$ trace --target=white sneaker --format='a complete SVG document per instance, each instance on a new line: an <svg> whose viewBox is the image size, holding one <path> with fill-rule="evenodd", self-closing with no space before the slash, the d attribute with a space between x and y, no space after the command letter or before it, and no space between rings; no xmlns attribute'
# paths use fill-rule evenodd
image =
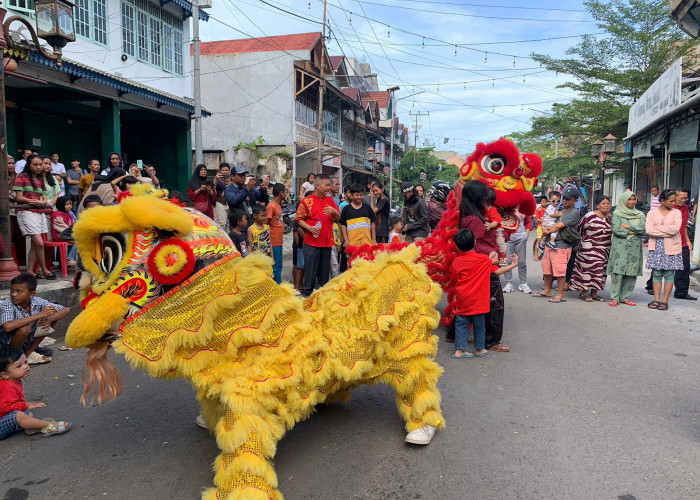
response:
<svg viewBox="0 0 700 500"><path fill-rule="evenodd" d="M532 291L528 285L529 284L525 283L519 285L519 290L523 292L524 293L528 294L532 293Z"/></svg>
<svg viewBox="0 0 700 500"><path fill-rule="evenodd" d="M199 427L209 430L201 414L196 417L195 422Z"/></svg>
<svg viewBox="0 0 700 500"><path fill-rule="evenodd" d="M405 438L405 442L413 444L422 445L426 445L430 443L435 434L437 429L431 425L427 424L422 427L408 433Z"/></svg>
<svg viewBox="0 0 700 500"><path fill-rule="evenodd" d="M514 291L514 287L513 287L512 283L506 283L502 291L505 293L510 293Z"/></svg>

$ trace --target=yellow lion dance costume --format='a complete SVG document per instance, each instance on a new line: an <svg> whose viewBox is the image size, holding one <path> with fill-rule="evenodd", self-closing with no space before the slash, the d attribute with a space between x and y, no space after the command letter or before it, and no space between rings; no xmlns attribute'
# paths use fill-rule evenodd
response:
<svg viewBox="0 0 700 500"><path fill-rule="evenodd" d="M413 245L396 254L380 254L372 261L357 261L350 270L327 284L304 302L289 285L278 286L271 277L271 259L255 254L242 259L229 239L207 216L166 199L164 192L149 192L145 188L122 200L119 205L93 208L83 213L74 227L74 236L87 276L81 280L83 310L70 325L65 342L70 346L90 348L84 372L85 395L94 389L100 401L118 396L122 387L121 377L105 355L111 343L131 364L155 377L185 377L195 386L205 422L214 435L221 452L215 462L215 487L204 491L204 500L243 500L282 499L271 460L284 433L310 414L316 405L335 398L348 399L349 390L361 384L388 383L395 389L397 406L410 435L428 426L444 428L436 383L443 370L434 360L438 338L430 333L440 320L435 308L442 290L428 278L424 265L414 264L419 252Z"/></svg>

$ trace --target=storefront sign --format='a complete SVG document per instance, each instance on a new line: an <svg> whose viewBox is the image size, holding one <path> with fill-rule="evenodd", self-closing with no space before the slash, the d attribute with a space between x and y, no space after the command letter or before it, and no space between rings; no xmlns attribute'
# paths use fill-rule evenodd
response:
<svg viewBox="0 0 700 500"><path fill-rule="evenodd" d="M659 77L630 109L627 136L631 136L638 132L673 108L680 104L681 86L681 68L682 58L679 58Z"/></svg>

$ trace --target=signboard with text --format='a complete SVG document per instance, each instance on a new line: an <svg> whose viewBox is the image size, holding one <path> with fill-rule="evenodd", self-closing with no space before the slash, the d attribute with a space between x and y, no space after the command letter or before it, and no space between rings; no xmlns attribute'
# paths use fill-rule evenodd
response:
<svg viewBox="0 0 700 500"><path fill-rule="evenodd" d="M627 136L631 136L638 132L651 123L662 116L669 111L680 104L681 88L681 80L682 58L679 58L651 85L638 101L634 103L630 109Z"/></svg>

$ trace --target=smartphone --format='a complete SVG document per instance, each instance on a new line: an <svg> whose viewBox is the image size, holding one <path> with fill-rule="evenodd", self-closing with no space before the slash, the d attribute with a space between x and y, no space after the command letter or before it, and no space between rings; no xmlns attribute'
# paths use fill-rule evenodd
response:
<svg viewBox="0 0 700 500"><path fill-rule="evenodd" d="M137 163L138 168L142 170L143 168L143 160L139 159L138 158Z"/></svg>

